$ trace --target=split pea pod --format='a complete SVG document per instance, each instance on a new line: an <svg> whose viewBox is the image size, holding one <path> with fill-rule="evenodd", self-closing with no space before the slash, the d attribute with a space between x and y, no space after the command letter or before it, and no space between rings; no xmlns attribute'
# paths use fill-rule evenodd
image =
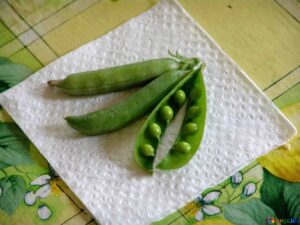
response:
<svg viewBox="0 0 300 225"><path fill-rule="evenodd" d="M163 170L167 170L176 169L181 167L187 164L192 158L196 152L201 142L204 130L206 113L206 97L205 86L201 70L200 70L193 79L191 79L185 88L189 93L189 98L187 104L186 112L179 135L176 139L175 143L170 150L160 162L156 167Z"/></svg>
<svg viewBox="0 0 300 225"><path fill-rule="evenodd" d="M180 80L186 76L191 70L173 70L169 71L158 77L148 84L124 100L108 108L102 109L98 111L79 116L68 116L65 118L68 124L73 128L84 134L93 135L105 133L114 131L124 127L130 123L136 120L147 113L152 109L153 109L163 96L165 96L173 87L177 85Z"/></svg>
<svg viewBox="0 0 300 225"><path fill-rule="evenodd" d="M135 149L135 159L138 164L144 169L150 172L153 170L154 160L156 153L157 148L159 144L161 137L172 120L174 116L180 109L183 106L187 99L186 93L187 93L190 86L190 80L195 77L196 74L198 74L198 70L192 72L188 75L179 83L174 87L170 93L163 98L148 117L139 132L136 140Z"/></svg>
<svg viewBox="0 0 300 225"><path fill-rule="evenodd" d="M85 95L91 95L111 92L118 91L137 86L145 83L170 70L183 70L191 68L197 63L197 58L187 58L178 54L170 56L173 58L154 59L131 64L130 64L97 70L72 74L61 80L56 80L48 81L49 85L58 87L64 92L70 95L78 96Z"/></svg>

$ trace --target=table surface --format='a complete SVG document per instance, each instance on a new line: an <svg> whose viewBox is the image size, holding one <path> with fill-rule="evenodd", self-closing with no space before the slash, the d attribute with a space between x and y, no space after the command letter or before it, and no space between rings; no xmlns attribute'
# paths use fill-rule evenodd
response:
<svg viewBox="0 0 300 225"><path fill-rule="evenodd" d="M243 70L247 73L264 92L282 111L296 127L300 129L300 4L298 0L257 0L249 1L227 0L212 1L206 0L182 0L181 3L187 11ZM89 41L96 39L129 19L138 15L156 4L156 0L116 0L100 0L35 1L25 2L13 0L0 0L0 56L8 57L14 62L24 64L36 71L59 57ZM266 215L279 218L300 218L299 211L290 212L288 207L282 210L283 202L289 206L287 192L294 196L299 196L300 187L300 144L298 136L291 140L290 145L274 150L267 155L251 163L234 176L229 178L220 184L205 191L192 201L155 224L192 224L204 219L201 224L225 224L238 223L238 218L232 214L237 208L246 210L258 221L266 221ZM28 152L34 163L28 165L16 164L1 169L0 178L0 224L95 224L93 218L85 211L84 207L59 177L55 173L33 145L29 143ZM20 176L26 184L26 191L42 192L44 188L50 190L33 205L29 206L23 200L14 203L19 205L14 212L8 214L5 205L8 201L3 188L3 182L15 175ZM3 109L0 110L0 120L2 124L14 124L12 120ZM253 208L259 208L261 212L270 212L259 217ZM272 193L275 189L282 192L284 197ZM40 185L31 185L33 181L40 182ZM270 201L270 194L278 203ZM43 215L52 215L42 221ZM51 179L45 179L45 174L50 175ZM0 142L5 136L0 133ZM6 161L0 158L0 164Z"/></svg>

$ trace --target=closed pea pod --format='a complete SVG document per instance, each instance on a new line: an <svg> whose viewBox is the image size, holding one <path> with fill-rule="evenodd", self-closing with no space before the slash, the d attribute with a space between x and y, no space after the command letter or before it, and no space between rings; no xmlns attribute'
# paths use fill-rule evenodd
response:
<svg viewBox="0 0 300 225"><path fill-rule="evenodd" d="M111 92L118 91L141 85L170 70L181 70L192 68L196 62L196 58L188 58L178 55L171 55L174 57L172 58L154 59L125 65L91 71L72 74L61 80L56 80L48 81L49 85L58 87L64 92L70 95L91 95Z"/></svg>
<svg viewBox="0 0 300 225"><path fill-rule="evenodd" d="M206 109L206 100L205 87L201 71L198 72L194 78L189 81L189 87L191 90L186 110L186 114L183 122L181 131L176 139L175 143L171 149L159 163L156 167L163 170L177 169L185 165L189 162L196 152L201 142L204 130L205 123Z"/></svg>
<svg viewBox="0 0 300 225"><path fill-rule="evenodd" d="M154 108L161 98L167 94L173 87L177 85L180 80L186 76L190 71L186 70L174 70L165 73L154 80L130 96L126 99L110 107L94 112L79 116L69 116L65 118L70 126L75 129L82 133L92 135L105 133L114 131L120 129L144 115Z"/></svg>
<svg viewBox="0 0 300 225"><path fill-rule="evenodd" d="M152 125L155 124L159 126L161 132L160 137L164 133L167 127L182 105L180 106L174 101L174 97L177 90L178 90L194 76L192 75L198 71L193 71L188 75L170 91L170 93L165 96L159 103L147 118L139 132L136 140L135 149L135 159L139 166L149 172L152 172L153 168L155 154L161 138L154 138L149 131ZM149 144L153 147L155 151L154 155L150 157L144 154L142 147L145 144Z"/></svg>

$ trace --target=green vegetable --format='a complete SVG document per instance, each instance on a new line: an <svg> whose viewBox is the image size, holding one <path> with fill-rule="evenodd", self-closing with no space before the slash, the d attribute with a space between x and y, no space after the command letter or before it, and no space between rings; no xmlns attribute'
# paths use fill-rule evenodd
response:
<svg viewBox="0 0 300 225"><path fill-rule="evenodd" d="M177 104L175 96L178 90L182 90L186 93L190 93L188 91L191 85L191 82L188 82L194 77L195 77L198 72L197 71L193 71L188 75L174 87L172 91L169 92L159 103L148 117L139 132L136 140L135 149L135 159L139 166L151 173L153 169L154 157L147 157L141 153L140 148L145 144L150 144L154 149L154 156L155 156L160 139L156 137L151 136L148 131L151 124L157 124L160 128L161 132L160 136L164 133L167 127L176 113L178 112L182 105ZM178 151L182 152L192 150L187 145L183 143L178 145L182 147Z"/></svg>
<svg viewBox="0 0 300 225"><path fill-rule="evenodd" d="M152 146L148 144L144 144L141 148L141 154L142 154L147 157L153 157L155 155L155 151L153 147Z"/></svg>
<svg viewBox="0 0 300 225"><path fill-rule="evenodd" d="M174 145L164 158L157 166L157 168L164 170L176 169L186 165L196 152L200 144L203 135L205 122L206 106L205 86L204 83L201 70L183 87L188 90L192 90L189 97L186 111L186 115L183 122L181 131L176 140Z"/></svg>
<svg viewBox="0 0 300 225"><path fill-rule="evenodd" d="M190 122L183 126L183 131L182 129L183 134L187 134L187 135L189 134L193 134L197 132L198 128L197 124L196 123Z"/></svg>
<svg viewBox="0 0 300 225"><path fill-rule="evenodd" d="M59 88L66 93L70 95L89 95L105 93L123 90L129 88L141 85L170 70L181 70L190 69L197 63L197 59L193 58L188 58L178 55L173 55L170 53L173 58L156 59L120 66L91 71L72 74L62 80L56 80L48 81L48 84Z"/></svg>
<svg viewBox="0 0 300 225"><path fill-rule="evenodd" d="M201 96L201 94L202 90L197 88L193 88L190 93L190 97L196 99L196 98L200 98Z"/></svg>
<svg viewBox="0 0 300 225"><path fill-rule="evenodd" d="M82 133L92 135L105 133L114 131L120 129L144 115L154 108L164 95L165 96L176 85L177 85L180 80L187 75L191 71L185 70L173 70L163 74L141 89L130 96L126 99L116 104L111 107L107 108L94 112L79 116L69 116L65 118L70 126L75 129Z"/></svg>
<svg viewBox="0 0 300 225"><path fill-rule="evenodd" d="M183 141L176 143L174 146L174 152L179 153L189 153L189 152L191 149L191 145L188 143L184 141Z"/></svg>
<svg viewBox="0 0 300 225"><path fill-rule="evenodd" d="M160 126L156 123L151 123L148 128L149 133L152 137L159 138L161 136L162 132Z"/></svg>
<svg viewBox="0 0 300 225"><path fill-rule="evenodd" d="M186 95L184 91L180 89L176 91L174 97L174 101L180 106L182 106L186 100Z"/></svg>
<svg viewBox="0 0 300 225"><path fill-rule="evenodd" d="M162 107L160 111L160 115L163 120L168 122L169 121L173 119L174 114L173 109L168 105L166 105Z"/></svg>
<svg viewBox="0 0 300 225"><path fill-rule="evenodd" d="M194 106L190 106L187 110L186 116L190 118L192 118L198 115L199 115L199 114L201 111L199 107L195 105Z"/></svg>

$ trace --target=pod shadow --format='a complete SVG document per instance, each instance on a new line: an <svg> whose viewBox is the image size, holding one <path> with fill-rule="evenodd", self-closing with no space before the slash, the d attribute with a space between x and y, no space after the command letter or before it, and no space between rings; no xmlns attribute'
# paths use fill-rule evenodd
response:
<svg viewBox="0 0 300 225"><path fill-rule="evenodd" d="M118 131L103 135L103 139L101 142L101 146L103 147L102 151L106 154L108 159L112 161L115 164L126 169L130 172L132 176L148 176L149 174L140 168L135 161L134 156L134 146L137 134L143 123L145 119L140 119L134 123Z"/></svg>

